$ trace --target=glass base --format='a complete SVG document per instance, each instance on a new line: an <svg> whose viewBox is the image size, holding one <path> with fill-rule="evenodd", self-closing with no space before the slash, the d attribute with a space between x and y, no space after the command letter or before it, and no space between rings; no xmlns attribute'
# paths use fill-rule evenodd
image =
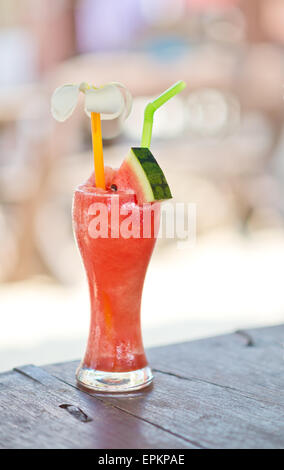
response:
<svg viewBox="0 0 284 470"><path fill-rule="evenodd" d="M150 385L153 379L153 375L149 365L143 368L138 370L127 372L107 372L81 367L77 368L76 377L79 384L89 389L100 392L119 392L117 393L129 392L141 389Z"/></svg>

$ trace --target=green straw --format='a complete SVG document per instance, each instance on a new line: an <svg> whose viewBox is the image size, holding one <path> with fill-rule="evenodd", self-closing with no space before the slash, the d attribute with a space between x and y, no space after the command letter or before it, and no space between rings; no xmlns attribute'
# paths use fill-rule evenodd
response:
<svg viewBox="0 0 284 470"><path fill-rule="evenodd" d="M143 133L142 134L141 147L149 148L151 144L153 121L155 111L159 108L165 103L177 94L179 93L186 87L186 83L183 81L179 81L171 87L154 100L147 105L145 110L144 117Z"/></svg>

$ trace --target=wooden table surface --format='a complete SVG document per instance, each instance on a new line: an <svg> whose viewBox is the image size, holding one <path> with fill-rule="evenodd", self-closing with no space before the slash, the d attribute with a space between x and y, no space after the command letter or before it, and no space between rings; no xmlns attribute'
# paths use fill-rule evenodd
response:
<svg viewBox="0 0 284 470"><path fill-rule="evenodd" d="M284 448L284 325L237 332L232 334L190 342L151 349L147 353L155 375L154 386L145 391L122 396L96 395L78 389L74 377L77 361L40 367L28 365L0 375L0 448L88 448L109 449L140 448L144 449L255 448Z"/></svg>

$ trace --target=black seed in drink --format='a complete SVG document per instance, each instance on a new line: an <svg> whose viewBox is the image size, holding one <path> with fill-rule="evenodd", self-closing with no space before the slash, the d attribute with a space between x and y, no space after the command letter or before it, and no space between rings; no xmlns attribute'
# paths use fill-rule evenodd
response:
<svg viewBox="0 0 284 470"><path fill-rule="evenodd" d="M118 188L117 189L117 185L113 184L111 186L111 190L115 191L116 192Z"/></svg>

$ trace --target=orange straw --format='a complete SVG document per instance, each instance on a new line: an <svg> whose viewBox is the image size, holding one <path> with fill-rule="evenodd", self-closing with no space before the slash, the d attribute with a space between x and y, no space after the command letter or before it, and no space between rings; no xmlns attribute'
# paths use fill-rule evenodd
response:
<svg viewBox="0 0 284 470"><path fill-rule="evenodd" d="M92 112L91 115L91 119L92 137L94 158L95 174L96 187L106 189L105 182L103 151L102 135L100 114Z"/></svg>

